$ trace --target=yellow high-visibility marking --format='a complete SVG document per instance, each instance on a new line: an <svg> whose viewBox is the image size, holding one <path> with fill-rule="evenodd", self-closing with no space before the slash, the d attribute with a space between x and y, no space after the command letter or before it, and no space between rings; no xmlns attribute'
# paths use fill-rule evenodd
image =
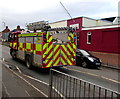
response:
<svg viewBox="0 0 120 99"><path fill-rule="evenodd" d="M34 50L38 51L42 51L42 44L36 44L36 49Z"/></svg>
<svg viewBox="0 0 120 99"><path fill-rule="evenodd" d="M52 59L46 67L50 67L52 64L53 62Z"/></svg>
<svg viewBox="0 0 120 99"><path fill-rule="evenodd" d="M54 64L53 66L57 66L60 60L59 57L58 59Z"/></svg>
<svg viewBox="0 0 120 99"><path fill-rule="evenodd" d="M54 56L54 60L57 58L60 53L59 54L59 50Z"/></svg>

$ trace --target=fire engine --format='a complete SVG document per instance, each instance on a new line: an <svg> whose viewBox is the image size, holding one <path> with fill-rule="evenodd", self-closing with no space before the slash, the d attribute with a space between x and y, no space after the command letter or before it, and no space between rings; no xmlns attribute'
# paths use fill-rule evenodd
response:
<svg viewBox="0 0 120 99"><path fill-rule="evenodd" d="M63 66L68 66L75 65L76 61L76 34L72 32L62 33L58 33L60 32L55 30L49 29L46 31L31 33L26 33L22 34L20 31L14 32L13 31L10 35L10 54L14 60L15 59L17 58L24 61L25 61L27 68L31 68L32 66L36 66L42 68L47 68Z"/></svg>

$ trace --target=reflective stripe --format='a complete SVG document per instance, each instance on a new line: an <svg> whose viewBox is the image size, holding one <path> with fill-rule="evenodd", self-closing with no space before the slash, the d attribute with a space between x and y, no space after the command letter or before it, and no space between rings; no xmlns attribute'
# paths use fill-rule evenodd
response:
<svg viewBox="0 0 120 99"><path fill-rule="evenodd" d="M13 42L13 49L17 49L17 43L15 42Z"/></svg>
<svg viewBox="0 0 120 99"><path fill-rule="evenodd" d="M12 43L10 43L10 47L12 47Z"/></svg>
<svg viewBox="0 0 120 99"><path fill-rule="evenodd" d="M42 51L42 44L36 44L36 51Z"/></svg>
<svg viewBox="0 0 120 99"><path fill-rule="evenodd" d="M67 65L67 46L65 45L61 45L61 55L62 53L61 60L61 65Z"/></svg>
<svg viewBox="0 0 120 99"><path fill-rule="evenodd" d="M26 51L31 52L33 52L32 48L32 44L30 43L26 43Z"/></svg>
<svg viewBox="0 0 120 99"><path fill-rule="evenodd" d="M67 43L68 57L67 62L68 60L68 65L75 65L76 51L76 38L75 40L76 36L74 33L69 33L68 40L69 40L71 41Z"/></svg>
<svg viewBox="0 0 120 99"><path fill-rule="evenodd" d="M25 51L24 44L25 43L19 43L18 50Z"/></svg>
<svg viewBox="0 0 120 99"><path fill-rule="evenodd" d="M60 65L60 45L54 45L54 54L53 58L54 60L54 64L52 65L56 66Z"/></svg>
<svg viewBox="0 0 120 99"><path fill-rule="evenodd" d="M53 48L52 37L48 31L45 36L45 33L44 36L46 37L46 41L48 42L43 42L43 60L47 63L44 64L44 68L47 67L52 67L53 63Z"/></svg>

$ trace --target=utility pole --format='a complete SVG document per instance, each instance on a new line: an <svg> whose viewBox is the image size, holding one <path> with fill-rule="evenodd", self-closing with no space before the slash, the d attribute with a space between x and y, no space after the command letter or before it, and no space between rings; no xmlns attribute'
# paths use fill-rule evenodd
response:
<svg viewBox="0 0 120 99"><path fill-rule="evenodd" d="M69 16L73 21L74 23L75 21L75 19L74 21L71 15L62 3L60 0L60 3Z"/></svg>
<svg viewBox="0 0 120 99"><path fill-rule="evenodd" d="M6 25L4 21L2 22L3 24L3 28L5 28L5 24Z"/></svg>

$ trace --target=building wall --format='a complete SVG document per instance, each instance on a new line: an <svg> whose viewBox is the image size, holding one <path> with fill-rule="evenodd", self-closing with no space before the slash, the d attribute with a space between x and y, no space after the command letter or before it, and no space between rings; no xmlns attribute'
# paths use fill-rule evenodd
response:
<svg viewBox="0 0 120 99"><path fill-rule="evenodd" d="M103 52L90 51L91 54L95 56L100 58L104 64L108 65L119 66L120 66L120 54L111 53Z"/></svg>
<svg viewBox="0 0 120 99"><path fill-rule="evenodd" d="M82 19L82 27L87 27L96 26L96 20L84 17Z"/></svg>
<svg viewBox="0 0 120 99"><path fill-rule="evenodd" d="M79 42L79 35L82 28L82 17L78 17L80 18L76 18L68 20L67 21L67 26L73 27L74 29L74 26L77 26L77 30L73 31L76 32L77 36L77 46L78 48L80 43Z"/></svg>
<svg viewBox="0 0 120 99"><path fill-rule="evenodd" d="M73 19L67 20L67 26L71 26L77 24L78 24L78 29L74 32L80 32L82 28L82 17L77 17L79 18L75 18Z"/></svg>
<svg viewBox="0 0 120 99"><path fill-rule="evenodd" d="M108 25L112 25L112 22L107 21L103 20L96 20L96 26L101 26Z"/></svg>
<svg viewBox="0 0 120 99"><path fill-rule="evenodd" d="M82 27L86 27L99 26L108 25L112 25L112 22L105 21L101 20L97 20L85 17L82 17Z"/></svg>
<svg viewBox="0 0 120 99"><path fill-rule="evenodd" d="M61 21L50 23L48 24L52 27L50 28L56 28L63 27L67 27L67 21L65 20L66 21Z"/></svg>
<svg viewBox="0 0 120 99"><path fill-rule="evenodd" d="M105 29L89 30L84 30L80 32L80 43L79 41L80 45L79 48L81 48L92 51L97 51L111 53L120 53L118 49L118 44L119 46L118 41L118 37L120 29L120 28L111 28L109 29ZM91 44L87 44L87 33L90 32L91 32Z"/></svg>
<svg viewBox="0 0 120 99"><path fill-rule="evenodd" d="M96 29L83 30L80 32L80 36L79 40L80 38L79 44L80 42L79 47L80 49L84 49L90 51L95 55L102 59L102 60L105 64L107 62L108 64L117 65L119 64L120 65L118 62L118 59L120 58L118 58L120 54L120 43L119 45L120 39L120 26L119 28L115 27L117 28L112 28ZM87 33L90 32L91 32L91 44L87 44Z"/></svg>

